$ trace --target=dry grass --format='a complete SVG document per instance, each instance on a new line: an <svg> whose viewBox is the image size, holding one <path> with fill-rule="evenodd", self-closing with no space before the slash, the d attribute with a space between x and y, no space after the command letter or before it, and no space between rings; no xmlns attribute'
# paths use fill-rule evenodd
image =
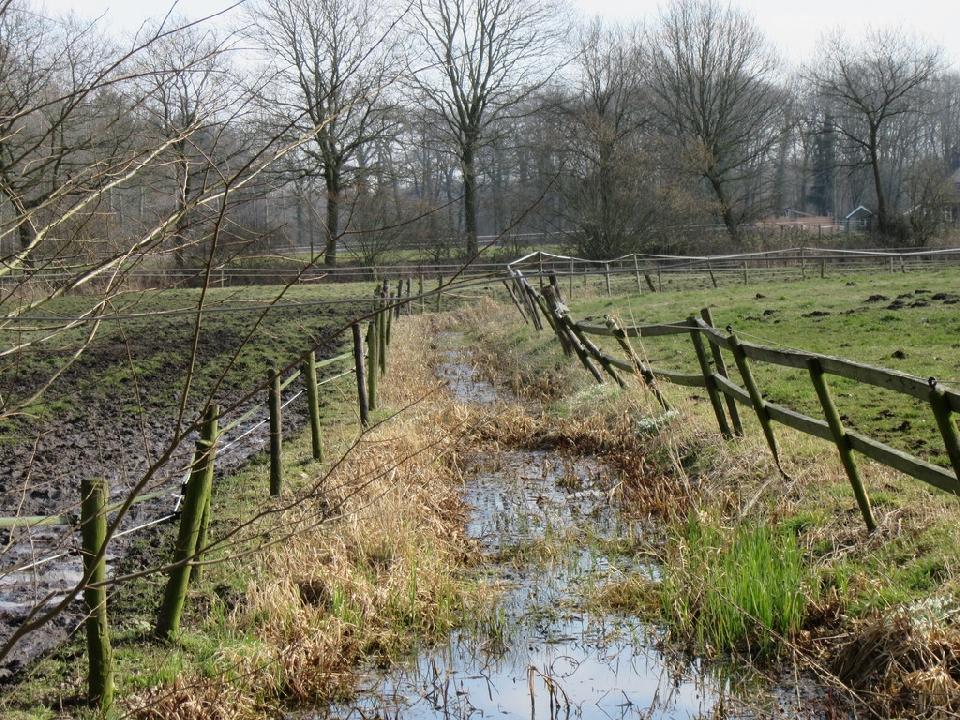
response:
<svg viewBox="0 0 960 720"><path fill-rule="evenodd" d="M285 511L276 526L304 528L293 537L255 557L254 578L236 609L226 618L226 633L249 641L221 646L213 665L220 672L207 677L184 678L134 698L135 715L144 718L256 718L283 704L326 703L350 696L356 665L368 657L392 657L409 650L417 642L445 636L453 626L489 607L484 591L463 572L474 562L476 552L464 533L464 508L460 496L459 452L471 442L470 421L441 390L422 351L434 331L427 320L415 319L394 326L395 335L382 403L386 408L413 407L366 434L322 480L322 491Z"/></svg>

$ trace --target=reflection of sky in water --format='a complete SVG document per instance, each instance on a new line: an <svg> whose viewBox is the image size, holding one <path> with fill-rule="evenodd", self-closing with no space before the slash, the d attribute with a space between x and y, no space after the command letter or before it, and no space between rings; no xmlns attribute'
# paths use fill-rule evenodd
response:
<svg viewBox="0 0 960 720"><path fill-rule="evenodd" d="M709 715L719 696L729 691L724 682L700 673L699 668L673 664L655 649L656 638L647 627L617 618L592 615L577 606L582 586L618 576L627 560L598 556L576 543L562 544L556 560L546 565L536 564L517 569L508 562L493 566L491 581L506 588L500 602L499 631L456 631L446 645L427 650L408 666L369 675L352 707L333 708L331 716L361 718L477 718L500 717L552 718L695 718ZM472 457L477 470L465 486L465 499L471 508L467 530L489 552L501 552L549 537L621 537L639 530L619 520L606 499L605 467L591 459L572 460L542 451L510 451ZM460 401L486 403L496 401L496 391L486 383L474 382L467 366L450 364L441 371Z"/></svg>

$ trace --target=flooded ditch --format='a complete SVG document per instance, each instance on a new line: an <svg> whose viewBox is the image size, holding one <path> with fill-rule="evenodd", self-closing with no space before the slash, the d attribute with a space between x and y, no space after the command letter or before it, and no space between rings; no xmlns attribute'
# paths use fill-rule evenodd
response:
<svg viewBox="0 0 960 720"><path fill-rule="evenodd" d="M469 456L463 496L469 508L467 531L487 555L483 579L499 590L496 611L488 622L454 632L445 644L424 649L403 666L366 672L353 703L308 715L312 718L472 718L495 717L582 718L668 718L781 716L782 706L760 687L744 680L750 673L721 673L704 663L682 660L659 651L659 629L631 618L607 613L588 602L592 591L628 572L646 572L655 577L657 569L635 553L616 552L616 547L630 547L644 528L618 513L609 491L617 483L613 471L595 458L566 456L550 451L509 450ZM459 355L451 355L439 371L459 402L488 404L498 400L498 390L477 378ZM754 708L762 701L764 708L758 712L743 710L745 703Z"/></svg>

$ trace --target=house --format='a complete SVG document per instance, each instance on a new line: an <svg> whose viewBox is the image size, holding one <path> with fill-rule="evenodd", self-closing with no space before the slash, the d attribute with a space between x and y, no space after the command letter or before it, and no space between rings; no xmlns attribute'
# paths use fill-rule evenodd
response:
<svg viewBox="0 0 960 720"><path fill-rule="evenodd" d="M863 205L860 205L845 216L843 223L844 229L848 231L853 230L859 230L866 231L871 229L873 224L874 213Z"/></svg>

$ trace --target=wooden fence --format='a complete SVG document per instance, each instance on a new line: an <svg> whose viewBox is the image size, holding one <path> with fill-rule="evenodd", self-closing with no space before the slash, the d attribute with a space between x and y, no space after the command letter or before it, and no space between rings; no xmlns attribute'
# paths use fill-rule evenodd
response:
<svg viewBox="0 0 960 720"><path fill-rule="evenodd" d="M542 328L541 315L554 331L566 354L575 355L599 383L607 376L624 385L620 371L638 375L666 409L667 403L657 386L659 380L705 390L721 433L728 439L743 432L737 404L744 406L755 414L777 466L781 468L781 453L774 429L775 422L835 444L867 527L872 531L876 526L868 495L861 480L854 454L858 453L951 494L960 495L960 439L954 415L960 412L960 393L943 387L934 377L923 378L833 356L755 344L741 340L730 326L723 332L714 327L709 310L676 322L646 325L620 325L612 316L602 324L574 321L562 298L561 287L555 275L541 293L518 272L510 289L520 313ZM940 467L844 426L825 377L832 375L909 396L928 404L944 443L951 468ZM754 362L807 371L823 413L820 419L766 400L751 371ZM644 363L632 350L628 338L651 338L687 334L701 372L693 374L664 369ZM613 356L594 344L590 336L615 338L624 357ZM744 385L735 384L727 371L727 360L731 358Z"/></svg>
<svg viewBox="0 0 960 720"><path fill-rule="evenodd" d="M67 510L47 516L20 516L0 518L0 528L12 529L54 525L67 526L80 535L84 571L82 582L89 663L88 702L104 711L112 704L113 676L107 609L107 551L111 538L140 530L166 520L179 518L179 526L172 557L166 568L168 576L154 631L158 639L167 639L177 634L189 586L200 577L208 544L207 536L212 512L211 498L216 457L223 435L252 419L262 408L256 406L219 428L223 416L218 406L211 404L205 410L192 461L176 497L176 511L164 517L117 533L119 522L109 523L109 516L151 499L171 495L169 490L148 493L111 503L105 480L93 477L81 483L80 514ZM377 408L378 379L385 375L393 319L414 308L408 283L404 297L401 286L392 294L386 281L376 289L374 307L364 341L358 321L351 325L353 350L318 362L313 348L303 353L299 368L282 380L280 370L273 369L266 381L268 418L257 423L226 445L231 445L267 424L269 429L269 496L279 496L283 491L283 462L282 409L306 393L313 459L321 461L324 456L319 409L319 387L351 374L356 378L359 417L362 429L369 427L369 411ZM320 368L352 362L353 367L318 382L317 375ZM303 379L303 389L282 403L281 393L299 379ZM28 564L32 568L72 554L67 550ZM24 569L20 567L5 571L13 574Z"/></svg>

